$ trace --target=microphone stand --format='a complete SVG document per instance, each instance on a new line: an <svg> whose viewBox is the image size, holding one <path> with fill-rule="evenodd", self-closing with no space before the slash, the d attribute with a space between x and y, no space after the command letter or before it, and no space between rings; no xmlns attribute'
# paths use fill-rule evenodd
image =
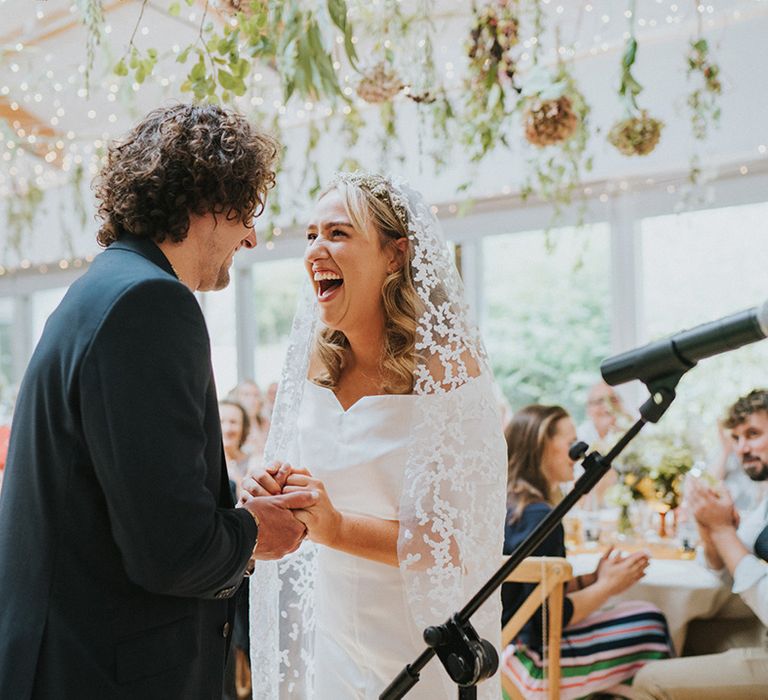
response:
<svg viewBox="0 0 768 700"><path fill-rule="evenodd" d="M480 638L470 622L471 617L521 563L541 545L583 495L589 492L609 470L612 462L638 433L647 422L657 422L674 400L676 386L686 369L645 382L652 396L640 407L640 419L625 433L605 456L595 451L586 456L583 462L585 473L578 479L573 488L550 512L515 550L498 570L461 610L455 613L443 624L426 628L423 634L427 647L413 662L405 667L379 696L379 700L398 700L406 695L420 679L420 672L434 656L438 656L449 676L458 686L459 700L475 700L477 696L477 683L492 676L498 668L498 655L489 641ZM577 443L571 449L571 457L575 459L584 455L587 449L586 443Z"/></svg>

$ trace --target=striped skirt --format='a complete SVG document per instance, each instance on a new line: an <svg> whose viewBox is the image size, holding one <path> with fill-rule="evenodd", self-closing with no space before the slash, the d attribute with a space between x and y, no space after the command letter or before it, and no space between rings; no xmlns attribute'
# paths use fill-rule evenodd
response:
<svg viewBox="0 0 768 700"><path fill-rule="evenodd" d="M637 600L617 604L611 608L593 613L580 622L564 629L561 646L561 700L575 700L606 689L632 678L642 666L651 661L671 657L674 653L665 618L659 609L652 605ZM537 651L512 643L503 651L501 669L515 684L525 698L546 698L548 684L545 676L546 662Z"/></svg>

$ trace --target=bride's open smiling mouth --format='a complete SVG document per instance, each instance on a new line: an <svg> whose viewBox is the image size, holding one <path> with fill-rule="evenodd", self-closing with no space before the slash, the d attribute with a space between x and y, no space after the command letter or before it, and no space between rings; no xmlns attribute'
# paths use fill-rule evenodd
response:
<svg viewBox="0 0 768 700"><path fill-rule="evenodd" d="M316 283L317 295L319 301L324 302L330 301L342 287L344 283L343 278L336 273L326 272L314 273L314 279Z"/></svg>

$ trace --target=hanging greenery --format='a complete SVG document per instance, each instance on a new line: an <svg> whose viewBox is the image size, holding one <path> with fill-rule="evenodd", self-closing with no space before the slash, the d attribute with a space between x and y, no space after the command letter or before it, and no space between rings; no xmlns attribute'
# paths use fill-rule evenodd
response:
<svg viewBox="0 0 768 700"><path fill-rule="evenodd" d="M16 253L20 259L24 256L22 242L26 233L32 230L37 212L43 201L44 192L35 182L26 182L12 181L12 195L5 200L6 210L6 239L9 249Z"/></svg>
<svg viewBox="0 0 768 700"><path fill-rule="evenodd" d="M104 22L103 5L102 0L78 0L78 6L80 10L83 23L86 29L87 40L86 41L86 60L84 76L85 90L90 91L90 79L95 59L96 47L101 43L104 33Z"/></svg>
<svg viewBox="0 0 768 700"><path fill-rule="evenodd" d="M622 59L621 79L618 93L625 106L626 117L614 124L608 135L608 141L624 155L631 156L635 155L643 156L652 152L659 142L664 123L648 115L647 110L640 110L636 99L643 89L632 73L636 58L638 45L635 35L635 0L629 0L630 33Z"/></svg>
<svg viewBox="0 0 768 700"><path fill-rule="evenodd" d="M208 18L209 0L206 0L196 40L180 51L176 61L185 65L191 57L195 60L182 85L182 91L192 92L198 101L229 102L236 96L243 96L248 88L247 80L253 59L257 59L278 73L286 102L295 94L304 99L333 101L344 98L334 66L333 41L327 30L331 24L341 32L346 59L353 68L357 66L357 56L353 41L352 27L347 18L346 0L327 0L327 4L310 7L298 0L229 0L224 7L234 18L234 23L225 22L219 30ZM140 83L153 71L158 53L153 49L144 56L133 46L133 35L129 44L129 56L122 59L115 67L115 74L122 76L128 75L129 69L134 70L136 81ZM180 15L180 2L174 0L169 7L169 15ZM191 7L196 0L184 0ZM143 0L142 14L148 0Z"/></svg>
<svg viewBox="0 0 768 700"><path fill-rule="evenodd" d="M400 140L414 113L417 118L419 163L429 157L437 170L452 162L451 153L457 145L476 164L501 147L519 152L521 145L531 153L522 185L523 195L536 195L553 205L555 219L578 191L593 163L587 151L591 131L590 108L575 80L572 65L563 63L559 34L553 46L544 46L552 35L552 14L540 0L473 0L466 30L466 65L457 66L459 77L451 86L452 70L446 71L447 79L436 69L433 42L441 29L435 28L435 16L446 17L433 0L406 2L399 0L167 0L167 14L180 16L183 5L196 6L195 37L187 44L174 49L185 74L180 88L202 102L235 102L263 123L274 117L272 132L294 149L292 134L284 136L285 122L277 118L293 105L302 131L300 142L307 165L298 183L292 181L292 196L315 195L320 184L320 153L327 159L326 145L332 142L341 168L360 167L359 153L371 145L382 167L404 158L405 146ZM635 35L635 1L629 0L629 36L622 56L619 94L625 113L608 132L608 141L624 155L647 155L658 146L664 124L639 106L637 99L643 89L633 73L639 44ZM699 139L719 117L720 71L700 30L686 52L689 77L700 81L688 97L694 134ZM135 28L114 70L130 85L148 80L164 57L155 49L140 48L134 41L150 2L141 0ZM99 43L102 0L77 0L89 31L89 48ZM270 216L289 211L287 195L271 196ZM282 103L260 108L272 87L282 92ZM530 50L533 68L521 70ZM549 49L546 62L541 51Z"/></svg>
<svg viewBox="0 0 768 700"><path fill-rule="evenodd" d="M688 70L687 75L689 79L698 80L698 84L688 97L687 104L691 111L691 119L692 133L696 139L703 140L707 137L709 126L719 126L720 113L719 100L722 90L719 67L710 56L710 51L708 41L700 35L690 42L687 57Z"/></svg>
<svg viewBox="0 0 768 700"><path fill-rule="evenodd" d="M531 173L523 189L524 197L535 194L554 206L550 226L554 225L561 216L563 208L571 204L584 176L592 167L592 160L587 153L589 137L589 117L590 109L573 76L565 63L561 61L554 76L539 68L526 84L522 99L527 105L524 111L523 121L526 139L537 148L536 157L528 163ZM582 219L584 209L582 205L578 219Z"/></svg>
<svg viewBox="0 0 768 700"><path fill-rule="evenodd" d="M519 89L516 85L517 64L512 52L519 42L519 4L517 0L490 0L479 6L473 2L472 9L472 27L467 48L469 63L465 88L466 98L461 114L464 134L464 142L471 150L471 160L478 161L500 143L508 145L506 133L510 115L517 100Z"/></svg>
<svg viewBox="0 0 768 700"><path fill-rule="evenodd" d="M530 173L523 187L523 197L536 195L553 206L548 231L560 218L565 207L571 204L585 173L592 169L592 161L586 151L589 138L588 120L590 109L571 71L559 51L557 65L553 72L540 65L541 41L537 39L543 35L544 16L541 5L535 2L531 8L537 40L534 46L533 57L534 65L524 80L519 105L521 111L525 138L535 149L535 155L528 163ZM560 48L560 27L555 30L555 45ZM579 224L583 218L585 206L583 198L578 217ZM552 240L547 236L547 246Z"/></svg>

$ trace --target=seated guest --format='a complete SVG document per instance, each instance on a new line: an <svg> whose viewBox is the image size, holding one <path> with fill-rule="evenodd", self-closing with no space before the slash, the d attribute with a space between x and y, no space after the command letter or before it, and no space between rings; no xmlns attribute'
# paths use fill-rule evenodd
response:
<svg viewBox="0 0 768 700"><path fill-rule="evenodd" d="M258 385L252 380L243 380L228 394L228 399L235 401L244 408L248 416L250 428L246 434L246 439L242 449L247 453L252 456L259 462L262 457L270 423L266 415L264 397Z"/></svg>
<svg viewBox="0 0 768 700"><path fill-rule="evenodd" d="M647 662L672 656L672 648L664 615L652 605L637 601L625 602L600 610L613 595L623 592L644 576L648 555L638 553L627 556L608 550L593 573L578 577L567 584L563 610L563 631L561 645L561 699L568 700L608 689L631 678ZM508 449L508 508L504 552L509 555L551 511L553 495L560 484L573 480L574 461L568 455L569 446L576 440L575 427L568 413L559 406L532 405L524 408L514 415L506 433ZM542 634L542 612L540 607L517 638L503 653L502 669L520 689L526 698L545 697L547 684L543 681ZM503 622L507 622L533 589L534 584L507 583L502 586ZM565 556L563 526L559 525L534 554L538 556Z"/></svg>
<svg viewBox="0 0 768 700"><path fill-rule="evenodd" d="M243 449L249 429L250 420L245 409L239 402L226 399L219 402L219 410L223 445L230 486L233 492L233 498L237 501L241 494L241 482L246 473L250 457Z"/></svg>
<svg viewBox="0 0 768 700"><path fill-rule="evenodd" d="M694 481L689 494L689 504L698 524L707 565L720 572L733 589L755 613L763 625L768 626L768 540L768 495L739 525L739 517L728 491L718 492ZM768 697L768 651L764 648L729 649L726 653L678 659L651 665L638 676L637 685L641 698L648 699L681 700L694 697L698 700L736 700ZM768 481L768 390L755 390L740 399L730 408L724 424L731 433L736 452L747 475L754 481Z"/></svg>
<svg viewBox="0 0 768 700"><path fill-rule="evenodd" d="M715 480L724 484L732 498L737 509L743 514L754 509L766 493L765 487L767 483L758 483L751 479L743 468L740 457L736 452L730 429L726 428L722 421L718 421L717 427L720 446L719 454L707 465L707 470Z"/></svg>
<svg viewBox="0 0 768 700"><path fill-rule="evenodd" d="M604 454L617 440L619 435L631 426L632 418L624 408L620 397L613 387L601 380L590 387L586 403L587 419L579 425L576 431L578 440L586 442L591 450L598 449ZM616 471L610 470L584 499L584 506L590 508L600 507L603 503L606 490L616 482ZM582 470L577 466L576 478L581 477Z"/></svg>
<svg viewBox="0 0 768 700"><path fill-rule="evenodd" d="M601 380L590 387L587 397L586 406L587 419L579 425L577 431L578 439L586 442L591 446L603 440L611 434L625 430L632 422L631 418L624 408L620 397L614 388Z"/></svg>

